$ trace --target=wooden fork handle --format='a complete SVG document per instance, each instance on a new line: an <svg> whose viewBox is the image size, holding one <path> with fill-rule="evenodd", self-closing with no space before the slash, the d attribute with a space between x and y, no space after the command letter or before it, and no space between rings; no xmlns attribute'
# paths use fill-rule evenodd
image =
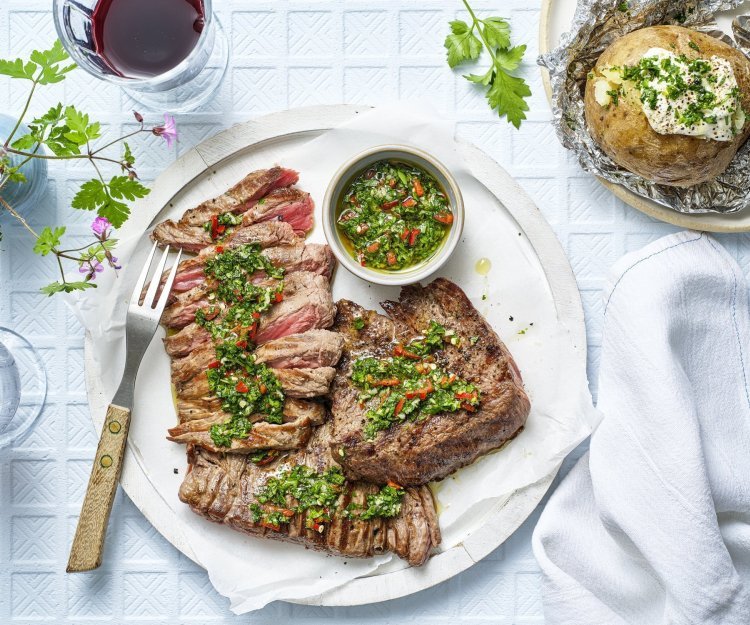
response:
<svg viewBox="0 0 750 625"><path fill-rule="evenodd" d="M88 485L71 550L66 572L80 572L93 570L100 566L107 526L122 467L131 415L131 410L113 404L108 407Z"/></svg>

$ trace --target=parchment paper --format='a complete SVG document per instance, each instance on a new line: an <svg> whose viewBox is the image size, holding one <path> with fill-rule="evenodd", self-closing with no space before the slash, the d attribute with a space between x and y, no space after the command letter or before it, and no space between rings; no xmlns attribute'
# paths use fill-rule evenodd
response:
<svg viewBox="0 0 750 625"><path fill-rule="evenodd" d="M466 170L458 152L450 124L425 115L425 108L393 107L368 112L290 152L280 155L279 163L301 171L299 186L311 193L316 203L316 226L308 240L324 242L320 218L323 195L330 178L344 160L371 146L389 143L413 144L433 154L454 173L463 192L467 211L464 235L450 263L439 273L458 283L505 341L520 367L533 408L524 431L503 449L484 458L434 486L445 550L457 544L482 523L493 504L554 472L568 453L589 435L598 418L591 404L584 372L563 370L561 354L573 349L570 333L559 321L543 270L530 244L513 219L493 195ZM231 599L231 608L236 614L254 610L276 599L297 600L314 596L382 567L383 571L402 568L407 565L389 554L362 561L333 557L297 546L252 538L198 517L176 498L185 470L184 447L165 440L166 429L177 421L170 391L169 362L161 344L161 328L146 354L139 373L129 445L153 485L176 514L183 533L199 563L207 569L214 588ZM94 339L94 357L110 398L114 394L124 362L124 316L129 293L125 291L126 280L103 276L101 287L71 300L76 313ZM375 309L380 300L396 298L399 290L367 284L338 267L333 286L335 299L345 297ZM216 182L200 181L174 205L174 217L201 200L217 195ZM126 263L145 227L133 220L123 229L117 255ZM475 272L475 262L483 257L491 259L492 268L486 277ZM225 189L236 180L227 180Z"/></svg>

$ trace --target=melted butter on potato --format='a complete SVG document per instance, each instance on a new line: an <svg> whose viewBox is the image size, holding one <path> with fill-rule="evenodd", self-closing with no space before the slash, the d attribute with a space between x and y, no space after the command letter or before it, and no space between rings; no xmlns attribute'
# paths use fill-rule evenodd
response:
<svg viewBox="0 0 750 625"><path fill-rule="evenodd" d="M594 85L594 97L599 105L605 107L618 104L619 97L632 88L638 91L642 109L650 125L655 132L665 135L676 134L692 136L719 141L732 141L743 128L747 118L741 106L738 84L731 65L727 60L715 55L707 59L689 59L683 55L679 56L663 48L650 48L643 55L638 65L606 68L601 69Z"/></svg>

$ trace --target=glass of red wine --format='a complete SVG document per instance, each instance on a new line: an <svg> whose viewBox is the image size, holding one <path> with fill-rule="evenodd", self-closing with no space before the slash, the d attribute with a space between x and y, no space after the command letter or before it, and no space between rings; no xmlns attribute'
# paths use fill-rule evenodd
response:
<svg viewBox="0 0 750 625"><path fill-rule="evenodd" d="M90 74L123 87L135 101L152 110L176 113L194 110L215 95L226 71L228 59L228 43L220 23L212 11L212 0L54 0L53 11L59 38L75 62Z"/></svg>

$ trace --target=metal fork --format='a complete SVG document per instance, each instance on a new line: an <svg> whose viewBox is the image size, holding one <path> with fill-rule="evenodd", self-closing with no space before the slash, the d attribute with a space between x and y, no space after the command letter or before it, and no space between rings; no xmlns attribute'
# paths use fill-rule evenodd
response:
<svg viewBox="0 0 750 625"><path fill-rule="evenodd" d="M118 481L120 477L130 422L136 376L143 356L155 333L174 281L181 255L180 249L157 302L157 295L170 250L168 245L162 255L142 303L141 297L157 247L155 243L132 293L127 313L126 328L126 363L121 383L107 411L67 566L67 572L80 572L93 570L100 566L105 535Z"/></svg>

